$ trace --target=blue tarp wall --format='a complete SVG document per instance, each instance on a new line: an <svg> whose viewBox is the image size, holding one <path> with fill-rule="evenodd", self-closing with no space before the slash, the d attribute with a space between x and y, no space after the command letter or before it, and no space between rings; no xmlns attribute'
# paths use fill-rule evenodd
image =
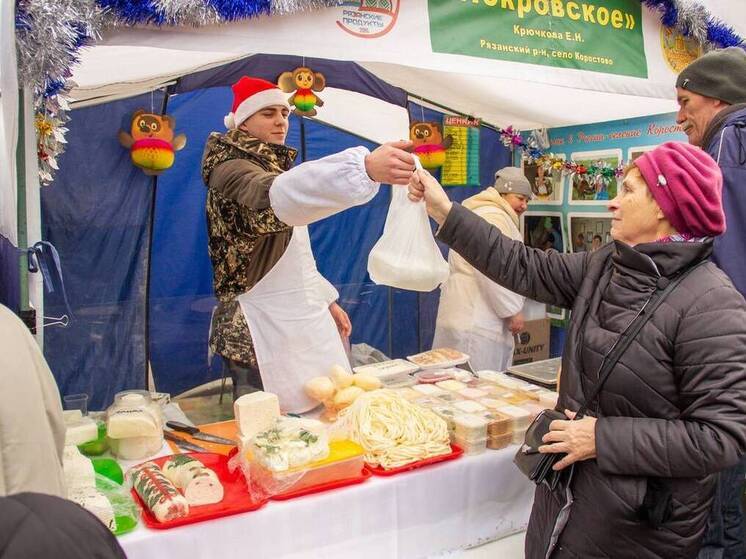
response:
<svg viewBox="0 0 746 559"><path fill-rule="evenodd" d="M211 131L223 130L222 120L232 101L230 85L245 73L274 80L281 72L303 64L299 57L257 55L248 59L185 77L170 92L166 112L176 119L176 132L187 134L187 148L177 153L175 165L155 180L132 166L127 152L115 138L120 127L129 130L129 117L138 107L161 109L164 95L157 93L72 111L68 149L60 161L61 170L54 184L42 191L43 237L55 244L60 253L68 295L75 319L71 326L46 330L45 353L63 393L88 392L93 410L106 406L118 390L144 387L149 357L157 389L175 394L220 376L219 358L208 368L207 343L210 319L214 303L204 210L206 191L199 174L204 141ZM373 285L367 273L367 256L383 230L391 189L385 185L371 202L310 226L311 239L319 270L340 290L340 303L353 320L352 343L367 343L396 358L430 348L437 310L438 292L419 294ZM377 147L364 139L312 120L292 117L287 143L299 150L298 163L319 158L353 146ZM328 86L361 92L405 107L406 93L383 82L355 64L305 59L305 63L326 76ZM493 129L481 128L481 185L492 184L494 171L510 163L510 155ZM458 202L482 189L480 184L448 188L450 197ZM443 114L413 105L409 107L412 119L440 120ZM47 314L61 311L61 301L47 295Z"/></svg>

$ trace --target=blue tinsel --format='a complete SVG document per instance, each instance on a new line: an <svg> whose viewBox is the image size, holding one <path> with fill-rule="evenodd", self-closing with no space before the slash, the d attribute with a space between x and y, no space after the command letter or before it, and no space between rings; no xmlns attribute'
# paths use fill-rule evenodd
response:
<svg viewBox="0 0 746 559"><path fill-rule="evenodd" d="M710 17L706 23L708 41L718 48L724 48L732 46L744 46L744 40L734 32L732 28ZM653 11L662 12L660 19L663 25L670 27L675 27L678 21L679 15L677 5L673 0L641 0L641 3L645 5ZM681 30L685 36L689 36L690 30L686 28L682 28Z"/></svg>
<svg viewBox="0 0 746 559"><path fill-rule="evenodd" d="M207 0L207 3L214 8L221 17L228 21L233 21L270 14L271 4L270 0Z"/></svg>
<svg viewBox="0 0 746 559"><path fill-rule="evenodd" d="M707 36L709 41L715 44L722 46L723 48L733 46L744 46L744 40L734 32L732 28L718 22L716 23L711 19L709 18L707 28Z"/></svg>
<svg viewBox="0 0 746 559"><path fill-rule="evenodd" d="M149 24L162 25L165 21L165 17L163 13L156 9L149 0L96 0L96 3L101 7L109 10L119 18L125 22L132 25L139 24Z"/></svg>
<svg viewBox="0 0 746 559"><path fill-rule="evenodd" d="M45 91L43 93L43 97L48 98L57 95L65 86L65 80L55 79L53 80L49 80L46 85Z"/></svg>

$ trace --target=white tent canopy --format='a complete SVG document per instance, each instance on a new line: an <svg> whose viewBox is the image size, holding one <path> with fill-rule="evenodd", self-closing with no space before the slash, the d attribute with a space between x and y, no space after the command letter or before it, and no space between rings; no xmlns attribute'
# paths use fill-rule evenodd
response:
<svg viewBox="0 0 746 559"><path fill-rule="evenodd" d="M603 73L433 52L430 37L427 0L408 0L398 3L400 10L391 31L377 38L361 38L347 32L338 23L345 6L294 15L267 17L231 24L198 28L121 28L110 31L98 45L85 51L73 77L79 87L72 94L80 103L97 102L147 91L190 72L221 64L255 53L280 54L355 61L379 77L408 91L416 99L421 97L500 126L511 124L520 129L578 124L669 112L676 109L673 86L676 74L663 59L658 16L643 7L643 31L648 79ZM737 32L746 32L746 22L735 14L735 0L716 0L705 4L712 14L735 26ZM373 131L374 138L386 136Z"/></svg>

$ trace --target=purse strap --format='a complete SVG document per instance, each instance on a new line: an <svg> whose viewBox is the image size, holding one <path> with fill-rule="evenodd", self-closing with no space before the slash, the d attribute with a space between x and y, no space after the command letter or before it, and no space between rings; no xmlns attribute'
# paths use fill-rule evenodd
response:
<svg viewBox="0 0 746 559"><path fill-rule="evenodd" d="M657 281L656 289L643 305L638 313L617 339L612 347L606 354L599 369L598 377L599 379L590 395L578 411L576 417L578 419L582 418L591 403L595 400L620 358L643 327L650 319L655 311L671 292L694 270L709 261L705 259L677 275L671 280L661 276Z"/></svg>

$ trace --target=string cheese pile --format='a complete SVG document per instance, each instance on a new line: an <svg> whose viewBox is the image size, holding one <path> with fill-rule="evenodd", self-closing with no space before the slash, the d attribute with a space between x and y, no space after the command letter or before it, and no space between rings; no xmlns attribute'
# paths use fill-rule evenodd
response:
<svg viewBox="0 0 746 559"><path fill-rule="evenodd" d="M431 411L411 403L389 389L365 393L358 397L351 406L342 411L337 425L349 438L362 446L366 450L365 461L372 465L379 465L387 470L427 458L451 452L447 423Z"/></svg>

